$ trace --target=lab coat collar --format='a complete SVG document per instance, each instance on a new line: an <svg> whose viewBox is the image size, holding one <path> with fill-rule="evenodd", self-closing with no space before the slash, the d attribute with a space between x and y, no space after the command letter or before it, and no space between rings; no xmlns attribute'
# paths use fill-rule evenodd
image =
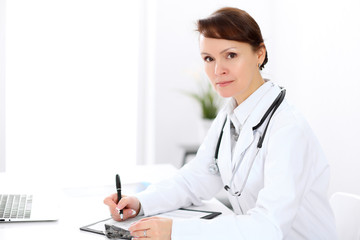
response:
<svg viewBox="0 0 360 240"><path fill-rule="evenodd" d="M263 85L258 88L255 92L242 102L239 106L234 109L234 113L238 119L241 125L244 125L245 122L251 113L256 107L259 103L264 95L275 85L271 81L266 81Z"/></svg>
<svg viewBox="0 0 360 240"><path fill-rule="evenodd" d="M239 169L236 175L234 183L229 187L239 190L243 183L247 171L250 166L253 159L256 155L256 147L258 138L252 130L253 126L257 125L267 110L281 91L279 87L273 84L268 84L261 90L265 90L265 93L256 95L262 99L258 99L258 104L252 105L255 107L249 113L240 132L240 134L232 155L231 150L230 122L229 117L224 127L223 139L220 147L218 164L221 174L222 181L226 185L230 184L230 182L237 164L240 164ZM228 193L228 197L235 212L239 214L243 213L238 202L240 199ZM241 155L247 148L248 149L241 163ZM264 128L262 125L258 131L262 132Z"/></svg>
<svg viewBox="0 0 360 240"><path fill-rule="evenodd" d="M267 110L280 92L280 88L268 80L267 82L260 87L257 91L248 98L246 103L238 106L239 110L235 111L237 115L244 110L244 114L248 114L247 117L240 117L246 120L243 124L240 134L232 155L231 152L231 135L230 126L229 113L234 112L234 102L230 101L225 107L225 113L227 116L227 121L225 125L220 147L219 152L218 166L221 171L222 180L225 184L229 183L234 168L239 161L242 153L247 149L254 139L253 126L257 125ZM262 125L259 130L263 129ZM253 109L249 108L253 105ZM247 159L245 155L245 159Z"/></svg>
<svg viewBox="0 0 360 240"><path fill-rule="evenodd" d="M245 151L254 140L253 126L257 125L267 110L280 92L280 88L269 81L264 84L245 101L237 107L234 111L236 115L243 123L238 140L235 146L234 151L232 155L232 162L231 167L233 170L240 159L241 154ZM264 128L261 126L260 131ZM227 130L231 128L227 128Z"/></svg>
<svg viewBox="0 0 360 240"><path fill-rule="evenodd" d="M232 120L234 119L233 123L235 126L235 128L240 127L235 125L237 123L241 125L239 126L243 126L249 116L259 103L264 95L275 85L272 82L267 79L265 79L265 83L262 85L252 94L246 99L238 106L236 106L237 104L235 99L233 97L230 101L227 106L227 113L230 119Z"/></svg>

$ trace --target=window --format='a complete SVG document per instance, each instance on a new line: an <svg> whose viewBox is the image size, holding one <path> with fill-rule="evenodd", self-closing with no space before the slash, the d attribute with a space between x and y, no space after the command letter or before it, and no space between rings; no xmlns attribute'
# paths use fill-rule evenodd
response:
<svg viewBox="0 0 360 240"><path fill-rule="evenodd" d="M32 171L40 176L43 172L58 174L65 181L68 175L80 176L87 175L99 178L106 175L112 174L122 167L136 164L136 144L138 76L139 14L139 1L97 0L69 0L59 1L37 0L7 0L6 13L6 107L5 115L6 125L6 158L7 172Z"/></svg>

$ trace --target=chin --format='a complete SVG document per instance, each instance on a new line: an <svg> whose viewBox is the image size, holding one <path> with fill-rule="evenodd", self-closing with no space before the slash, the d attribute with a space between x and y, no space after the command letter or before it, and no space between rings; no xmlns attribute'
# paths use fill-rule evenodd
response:
<svg viewBox="0 0 360 240"><path fill-rule="evenodd" d="M220 96L224 98L230 98L234 96L234 94L226 91L217 91L217 92L219 95Z"/></svg>

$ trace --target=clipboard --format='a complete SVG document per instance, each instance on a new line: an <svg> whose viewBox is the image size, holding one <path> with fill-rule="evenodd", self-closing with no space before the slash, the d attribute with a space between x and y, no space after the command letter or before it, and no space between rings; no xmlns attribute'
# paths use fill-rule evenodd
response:
<svg viewBox="0 0 360 240"><path fill-rule="evenodd" d="M203 210L199 210L184 208L180 208L180 209L173 211L155 215L155 216L164 217L175 219L192 219L196 218L201 219L208 219L206 220L212 219L222 214L221 212L209 211ZM80 230L89 232L102 235L105 235L105 224L110 225L115 225L126 230L128 230L126 226L127 222L126 221L122 222L116 222L111 218L107 218L87 225L79 228ZM138 216L131 219L128 223L134 222L147 217L143 216Z"/></svg>
<svg viewBox="0 0 360 240"><path fill-rule="evenodd" d="M103 235L105 235L105 232L103 230L99 230L95 228L92 228L92 226L102 223L104 223L104 227L106 222L112 219L113 218L106 218L108 219L101 220L97 222L81 227L80 226L80 230L89 232L98 234Z"/></svg>

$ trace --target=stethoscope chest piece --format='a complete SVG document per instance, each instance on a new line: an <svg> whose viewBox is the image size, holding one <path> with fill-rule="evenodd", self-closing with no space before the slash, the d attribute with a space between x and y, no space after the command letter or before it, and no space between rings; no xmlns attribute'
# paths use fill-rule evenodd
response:
<svg viewBox="0 0 360 240"><path fill-rule="evenodd" d="M216 159L213 163L209 164L209 169L208 169L211 174L215 175L219 173L219 169L217 164L215 163L216 161Z"/></svg>

